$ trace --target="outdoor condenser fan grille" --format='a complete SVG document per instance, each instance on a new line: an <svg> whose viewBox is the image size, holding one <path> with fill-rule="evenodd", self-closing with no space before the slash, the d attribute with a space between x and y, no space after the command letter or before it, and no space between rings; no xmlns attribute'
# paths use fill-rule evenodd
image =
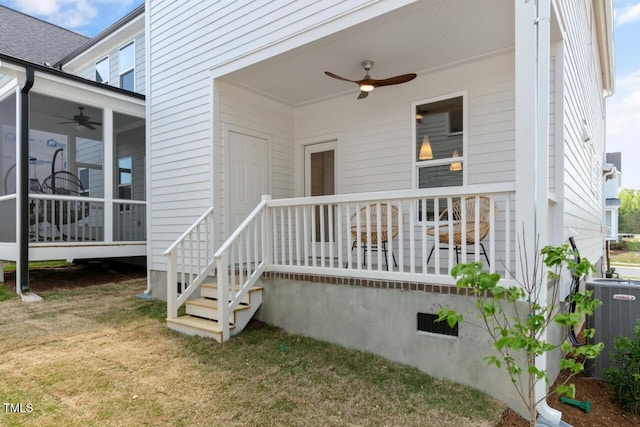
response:
<svg viewBox="0 0 640 427"><path fill-rule="evenodd" d="M616 338L621 335L629 338L633 338L633 331L640 316L640 281L617 279L594 279L586 283L586 289L594 291L594 297L600 300L603 304L595 310L593 316L587 316L586 328L595 328L595 337L589 340L591 345L602 341L605 346L603 350L595 360L590 359L586 361L586 372L595 378L602 379L605 370L611 366L611 353Z"/></svg>

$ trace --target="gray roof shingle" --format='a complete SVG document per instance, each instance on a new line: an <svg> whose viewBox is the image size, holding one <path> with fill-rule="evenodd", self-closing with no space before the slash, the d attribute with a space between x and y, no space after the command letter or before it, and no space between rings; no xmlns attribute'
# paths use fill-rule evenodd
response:
<svg viewBox="0 0 640 427"><path fill-rule="evenodd" d="M48 63L53 64L88 41L88 37L82 35L46 22L19 12L4 6L0 5L0 53L38 64Z"/></svg>

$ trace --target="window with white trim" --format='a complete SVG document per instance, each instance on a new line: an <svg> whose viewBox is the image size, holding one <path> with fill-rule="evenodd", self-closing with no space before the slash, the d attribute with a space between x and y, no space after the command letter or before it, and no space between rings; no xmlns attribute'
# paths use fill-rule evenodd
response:
<svg viewBox="0 0 640 427"><path fill-rule="evenodd" d="M95 81L100 83L109 84L109 59L110 58L106 57L95 63Z"/></svg>
<svg viewBox="0 0 640 427"><path fill-rule="evenodd" d="M134 79L135 73L135 53L134 42L133 41L119 49L119 84L121 88L131 91L135 91L135 83Z"/></svg>

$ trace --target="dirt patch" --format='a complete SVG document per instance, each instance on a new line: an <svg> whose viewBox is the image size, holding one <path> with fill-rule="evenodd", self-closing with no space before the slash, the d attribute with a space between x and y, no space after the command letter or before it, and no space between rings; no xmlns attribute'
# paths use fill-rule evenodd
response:
<svg viewBox="0 0 640 427"><path fill-rule="evenodd" d="M614 396L604 381L594 379L586 375L582 374L575 377L570 381L576 386L576 400L590 402L591 408L590 412L586 413L582 410L560 402L557 397L553 397L548 400L549 406L561 411L563 421L575 427L612 426L640 426L640 416L630 413L614 402ZM507 410L497 427L528 427L529 423L513 411ZM565 380L567 373L561 372L556 381L556 385Z"/></svg>
<svg viewBox="0 0 640 427"><path fill-rule="evenodd" d="M68 266L58 267L40 267L29 271L29 282L32 292L47 291L62 289L78 288L109 283L118 283L126 280L141 279L146 278L146 267L142 266L122 263L106 262L93 262L84 264L76 264ZM15 289L15 272L5 273L5 281L10 289Z"/></svg>

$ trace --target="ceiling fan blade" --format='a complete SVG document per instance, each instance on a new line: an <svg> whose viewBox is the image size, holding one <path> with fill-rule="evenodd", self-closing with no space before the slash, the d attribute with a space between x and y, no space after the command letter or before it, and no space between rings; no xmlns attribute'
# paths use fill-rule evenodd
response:
<svg viewBox="0 0 640 427"><path fill-rule="evenodd" d="M103 126L102 125L102 123L100 122L89 121L86 123L93 125Z"/></svg>
<svg viewBox="0 0 640 427"><path fill-rule="evenodd" d="M359 82L360 81L352 80L348 79L337 75L333 73L327 71L323 72L328 76L336 79L350 82L358 84Z"/></svg>
<svg viewBox="0 0 640 427"><path fill-rule="evenodd" d="M357 98L358 100L366 98L368 96L369 92L365 91L361 91L358 97Z"/></svg>
<svg viewBox="0 0 640 427"><path fill-rule="evenodd" d="M414 73L411 73L380 80L371 80L371 84L376 87L392 85L404 83L413 80L418 76Z"/></svg>
<svg viewBox="0 0 640 427"><path fill-rule="evenodd" d="M78 123L75 121L69 121L65 122L59 122L56 124L67 124Z"/></svg>
<svg viewBox="0 0 640 427"><path fill-rule="evenodd" d="M88 122L84 124L83 125L83 126L91 130L95 130L97 128L93 126L93 125Z"/></svg>

